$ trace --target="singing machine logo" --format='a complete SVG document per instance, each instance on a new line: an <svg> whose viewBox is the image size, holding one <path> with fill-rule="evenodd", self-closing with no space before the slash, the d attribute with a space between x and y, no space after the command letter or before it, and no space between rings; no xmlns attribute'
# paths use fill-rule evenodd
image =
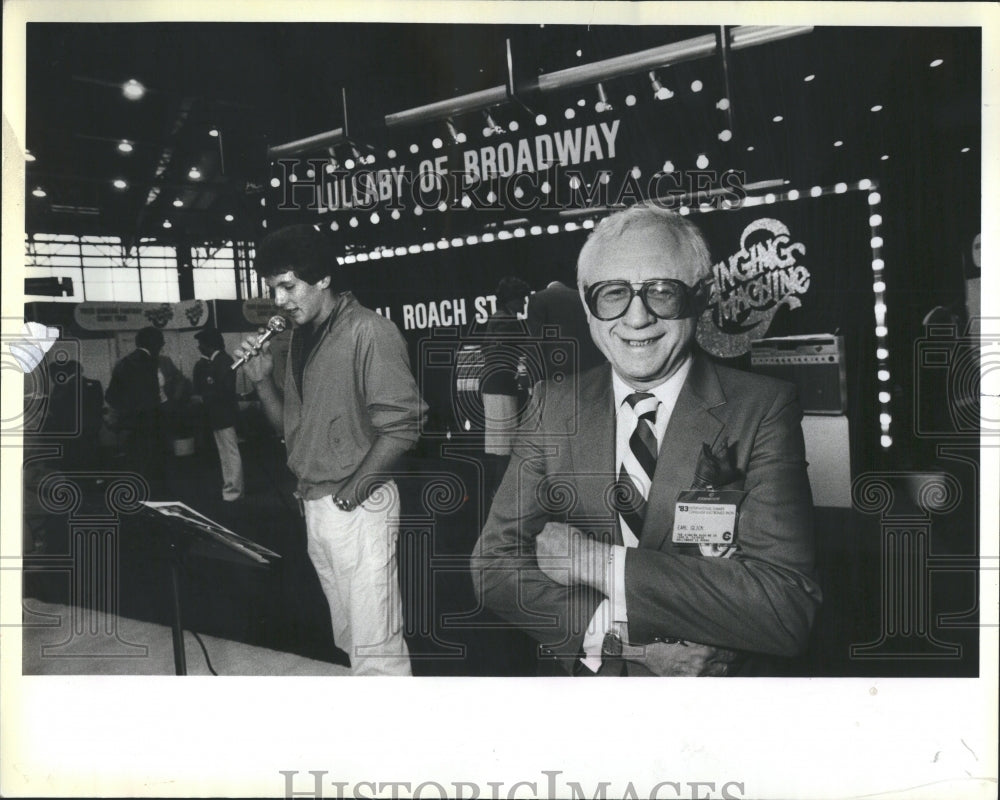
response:
<svg viewBox="0 0 1000 800"><path fill-rule="evenodd" d="M763 218L750 223L741 234L741 249L713 266L714 281L709 305L698 322L697 339L705 350L719 357L730 358L745 354L750 348L750 342L765 336L774 316L782 305L794 310L802 305L799 298L809 290L811 273L800 261L807 251L803 243L793 241L787 226L779 220Z"/></svg>

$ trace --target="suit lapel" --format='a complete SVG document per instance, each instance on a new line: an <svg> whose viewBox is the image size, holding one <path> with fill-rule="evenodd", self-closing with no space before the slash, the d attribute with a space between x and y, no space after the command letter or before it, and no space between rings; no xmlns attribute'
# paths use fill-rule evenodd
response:
<svg viewBox="0 0 1000 800"><path fill-rule="evenodd" d="M606 365L580 374L578 387L579 407L568 409L565 421L568 441L570 474L585 476L606 475L610 481L614 473L615 445L615 415L610 365ZM604 502L604 498L589 490L598 484L594 477L586 477L581 481L582 494L578 513L582 511L588 517L606 516L610 513Z"/></svg>
<svg viewBox="0 0 1000 800"><path fill-rule="evenodd" d="M573 471L584 473L603 472L613 472L614 464L615 423L610 365L580 375L578 388L579 408L568 409L566 420L567 431L574 433L568 438Z"/></svg>
<svg viewBox="0 0 1000 800"><path fill-rule="evenodd" d="M692 488L695 468L704 442L713 447L725 424L713 410L725 404L726 400L713 367L706 357L695 353L691 369L677 400L662 442L650 491L645 520L639 546L659 550L672 531L675 504L679 491Z"/></svg>

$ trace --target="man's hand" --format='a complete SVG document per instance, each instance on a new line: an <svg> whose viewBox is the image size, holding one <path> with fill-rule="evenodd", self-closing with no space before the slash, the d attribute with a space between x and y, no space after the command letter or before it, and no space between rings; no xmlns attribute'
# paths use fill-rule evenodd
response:
<svg viewBox="0 0 1000 800"><path fill-rule="evenodd" d="M727 675L730 666L736 657L736 653L730 650L690 642L682 643L655 642L642 648L642 656L632 657L628 660L641 664L658 676L678 677L691 676L712 676L719 677Z"/></svg>
<svg viewBox="0 0 1000 800"><path fill-rule="evenodd" d="M536 558L539 568L547 577L562 585L584 584L606 594L606 573L612 546L586 536L565 522L548 522L535 540Z"/></svg>
<svg viewBox="0 0 1000 800"><path fill-rule="evenodd" d="M242 368L247 377L252 383L257 384L269 379L273 372L273 357L270 352L270 342L265 342L262 346L258 344L260 335L264 333L264 329L260 329L259 334L245 337L238 348L234 349L234 354L238 360L248 353L252 355Z"/></svg>

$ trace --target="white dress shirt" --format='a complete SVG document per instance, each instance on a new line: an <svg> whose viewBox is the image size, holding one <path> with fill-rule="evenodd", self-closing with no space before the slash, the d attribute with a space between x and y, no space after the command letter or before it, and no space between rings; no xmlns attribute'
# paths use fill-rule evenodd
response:
<svg viewBox="0 0 1000 800"><path fill-rule="evenodd" d="M626 547L636 547L639 541L628 531L622 528L624 545L613 545L608 595L597 608L589 626L583 642L584 657L581 661L595 673L601 666L601 649L605 633L615 628L623 629L628 620L627 613L625 585L625 563ZM664 435L678 397L691 367L692 359L690 353L684 362L668 379L658 386L645 390L657 397L660 402L656 415L655 434L658 454L662 448ZM634 430L636 417L631 407L626 404L626 398L636 390L629 386L613 370L612 377L616 419L615 475L620 474L624 454L629 446L629 440Z"/></svg>

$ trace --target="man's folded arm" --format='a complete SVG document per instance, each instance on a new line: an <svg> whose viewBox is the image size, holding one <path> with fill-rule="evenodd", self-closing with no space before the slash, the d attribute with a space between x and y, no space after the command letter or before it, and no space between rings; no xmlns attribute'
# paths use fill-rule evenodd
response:
<svg viewBox="0 0 1000 800"><path fill-rule="evenodd" d="M537 567L534 539L552 517L539 500L539 487L545 472L545 445L523 430L519 435L510 463L495 498L486 524L473 552L470 565L475 589L485 606L513 625L524 630L542 645L547 655L575 660L579 654L585 632L603 595L584 585L564 586L552 580ZM543 401L540 388L536 387L532 405L524 419L531 420Z"/></svg>

